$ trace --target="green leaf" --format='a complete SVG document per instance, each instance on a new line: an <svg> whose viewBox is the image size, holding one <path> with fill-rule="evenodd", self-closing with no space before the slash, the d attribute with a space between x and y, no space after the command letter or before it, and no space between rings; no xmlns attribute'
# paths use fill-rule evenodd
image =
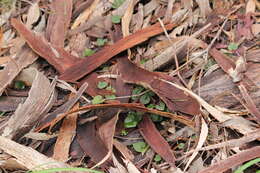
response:
<svg viewBox="0 0 260 173"><path fill-rule="evenodd" d="M104 100L102 96L100 95L98 95L94 97L92 101L92 104L100 104L104 102Z"/></svg>
<svg viewBox="0 0 260 173"><path fill-rule="evenodd" d="M155 96L155 93L152 91L148 91L147 94L151 97Z"/></svg>
<svg viewBox="0 0 260 173"><path fill-rule="evenodd" d="M115 100L116 98L116 96L114 95L105 95L105 98L109 100Z"/></svg>
<svg viewBox="0 0 260 173"><path fill-rule="evenodd" d="M150 104L146 107L151 109L155 108L156 105L152 104Z"/></svg>
<svg viewBox="0 0 260 173"><path fill-rule="evenodd" d="M104 46L107 41L107 39L98 38L96 42L96 45L99 46Z"/></svg>
<svg viewBox="0 0 260 173"><path fill-rule="evenodd" d="M104 81L99 81L97 86L99 89L103 89L107 87L108 85L108 83Z"/></svg>
<svg viewBox="0 0 260 173"><path fill-rule="evenodd" d="M149 147L145 142L135 142L137 143L133 143L133 147L135 151L142 153L145 153Z"/></svg>
<svg viewBox="0 0 260 173"><path fill-rule="evenodd" d="M147 59L142 59L140 62L140 64L144 64L149 60Z"/></svg>
<svg viewBox="0 0 260 173"><path fill-rule="evenodd" d="M14 88L17 89L22 90L26 88L24 87L26 87L24 82L22 81L15 81L14 84Z"/></svg>
<svg viewBox="0 0 260 173"><path fill-rule="evenodd" d="M120 7L125 1L126 0L114 0L114 2L112 4L112 8L114 8L115 9Z"/></svg>
<svg viewBox="0 0 260 173"><path fill-rule="evenodd" d="M128 131L124 130L123 129L120 133L121 136L126 136L128 133Z"/></svg>
<svg viewBox="0 0 260 173"><path fill-rule="evenodd" d="M156 154L154 158L154 161L157 162L161 161L162 159L160 155Z"/></svg>
<svg viewBox="0 0 260 173"><path fill-rule="evenodd" d="M128 112L128 114L124 121L124 127L127 128L131 128L136 127L139 122L140 121L142 117L138 114L135 112Z"/></svg>
<svg viewBox="0 0 260 173"><path fill-rule="evenodd" d="M87 48L86 48L83 53L83 56L90 56L94 54L96 52L94 50Z"/></svg>
<svg viewBox="0 0 260 173"><path fill-rule="evenodd" d="M228 46L228 50L230 50L230 51L238 49L238 46L240 46L236 43L230 43Z"/></svg>
<svg viewBox="0 0 260 173"><path fill-rule="evenodd" d="M108 90L114 93L117 91L111 86L109 86L105 88L107 89L105 90Z"/></svg>
<svg viewBox="0 0 260 173"><path fill-rule="evenodd" d="M132 95L137 95L141 94L144 89L143 87L139 86L138 86L134 88L132 92ZM136 96L132 96L132 98L131 96L132 100L136 100L139 98Z"/></svg>
<svg viewBox="0 0 260 173"><path fill-rule="evenodd" d="M156 114L151 114L150 116L153 122L161 122L163 119L163 117Z"/></svg>
<svg viewBox="0 0 260 173"><path fill-rule="evenodd" d="M121 22L121 16L117 15L113 15L115 16L112 16L111 20L113 21L111 22L117 24Z"/></svg>
<svg viewBox="0 0 260 173"><path fill-rule="evenodd" d="M163 111L165 108L166 107L164 102L160 101L159 104L158 104L154 107L158 110Z"/></svg>
<svg viewBox="0 0 260 173"><path fill-rule="evenodd" d="M146 104L150 103L151 99L149 95L147 94L145 94L140 97L140 102L145 105Z"/></svg>
<svg viewBox="0 0 260 173"><path fill-rule="evenodd" d="M183 149L185 146L185 144L183 143L179 143L177 147L180 149Z"/></svg>

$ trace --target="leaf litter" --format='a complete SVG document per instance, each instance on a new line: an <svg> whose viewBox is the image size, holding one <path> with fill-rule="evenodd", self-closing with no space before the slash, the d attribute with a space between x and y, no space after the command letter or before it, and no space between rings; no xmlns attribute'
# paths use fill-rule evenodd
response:
<svg viewBox="0 0 260 173"><path fill-rule="evenodd" d="M0 103L1 161L1 168L9 172L25 169L32 170L37 167L41 170L45 169L64 168L73 171L72 167L86 167L101 172L199 172L203 173L233 171L239 166L249 172L259 172L259 164L247 165L260 157L259 142L260 93L259 58L259 3L255 0L242 1L194 0L96 0L80 1L65 0L15 1L11 2L1 3L0 54ZM15 163L10 167L11 159Z"/></svg>

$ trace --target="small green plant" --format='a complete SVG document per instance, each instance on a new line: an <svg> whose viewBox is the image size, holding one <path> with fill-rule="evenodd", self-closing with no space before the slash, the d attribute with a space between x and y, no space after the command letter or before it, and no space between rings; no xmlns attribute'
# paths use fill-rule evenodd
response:
<svg viewBox="0 0 260 173"><path fill-rule="evenodd" d="M158 110L163 111L164 111L166 107L165 103L161 101L154 107Z"/></svg>
<svg viewBox="0 0 260 173"><path fill-rule="evenodd" d="M100 95L95 96L92 100L92 104L100 104L104 102L106 100Z"/></svg>
<svg viewBox="0 0 260 173"><path fill-rule="evenodd" d="M99 46L104 46L107 41L107 39L99 38L98 38L96 42L96 45Z"/></svg>
<svg viewBox="0 0 260 173"><path fill-rule="evenodd" d="M120 134L122 136L126 136L128 134L128 130L127 132L125 129L121 131Z"/></svg>
<svg viewBox="0 0 260 173"><path fill-rule="evenodd" d="M126 0L114 0L112 4L112 8L114 8L115 9L120 7L125 1Z"/></svg>
<svg viewBox="0 0 260 173"><path fill-rule="evenodd" d="M106 89L107 90L112 92L115 93L117 91L111 86L107 86Z"/></svg>
<svg viewBox="0 0 260 173"><path fill-rule="evenodd" d="M117 15L115 15L111 17L112 23L113 23L117 24L121 22L121 16Z"/></svg>
<svg viewBox="0 0 260 173"><path fill-rule="evenodd" d="M233 51L233 50L237 50L239 46L237 43L230 43L228 46L228 50Z"/></svg>
<svg viewBox="0 0 260 173"><path fill-rule="evenodd" d="M128 112L128 114L124 121L124 127L127 128L131 128L136 127L142 118L141 115L136 112Z"/></svg>
<svg viewBox="0 0 260 173"><path fill-rule="evenodd" d="M154 158L155 163L156 162L160 162L162 159L160 155L156 154Z"/></svg>
<svg viewBox="0 0 260 173"><path fill-rule="evenodd" d="M182 149L186 146L185 145L184 143L179 143L177 147L179 148L177 149Z"/></svg>
<svg viewBox="0 0 260 173"><path fill-rule="evenodd" d="M153 122L161 122L163 119L163 117L159 115L155 114L151 114L151 116L150 116Z"/></svg>
<svg viewBox="0 0 260 173"><path fill-rule="evenodd" d="M143 95L140 97L140 102L145 105L149 103L150 103L151 99L150 95L147 93Z"/></svg>
<svg viewBox="0 0 260 173"><path fill-rule="evenodd" d="M97 86L99 89L103 89L107 87L108 85L108 83L104 81L99 81Z"/></svg>
<svg viewBox="0 0 260 173"><path fill-rule="evenodd" d="M144 89L143 87L139 86L138 86L134 88L132 92L132 95L137 95L141 94ZM136 96L132 96L132 98L131 96L132 100L136 100L139 98Z"/></svg>
<svg viewBox="0 0 260 173"><path fill-rule="evenodd" d="M87 48L86 48L83 53L83 56L90 56L94 54L96 52L94 50Z"/></svg>
<svg viewBox="0 0 260 173"><path fill-rule="evenodd" d="M136 152L139 152L143 154L148 150L149 146L147 143L143 142L135 142L137 143L133 143L133 147Z"/></svg>
<svg viewBox="0 0 260 173"><path fill-rule="evenodd" d="M26 86L24 82L22 81L15 81L14 84L14 88L20 90L26 89L25 88Z"/></svg>
<svg viewBox="0 0 260 173"><path fill-rule="evenodd" d="M105 98L108 100L115 100L116 98L116 96L114 95L105 95Z"/></svg>

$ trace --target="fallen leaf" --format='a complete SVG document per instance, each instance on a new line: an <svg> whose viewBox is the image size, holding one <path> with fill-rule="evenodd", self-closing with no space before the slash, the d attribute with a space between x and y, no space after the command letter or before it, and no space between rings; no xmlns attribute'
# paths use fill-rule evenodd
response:
<svg viewBox="0 0 260 173"><path fill-rule="evenodd" d="M228 158L210 166L207 168L198 172L199 173L218 173L226 171L229 169L239 165L246 161L251 160L255 158L260 157L260 147L258 146L257 146L250 149L245 150Z"/></svg>
<svg viewBox="0 0 260 173"><path fill-rule="evenodd" d="M208 134L208 127L204 119L203 118L202 116L201 119L201 127L199 139L198 143L196 147L196 149L197 149L201 148L204 144L207 138ZM185 172L195 157L197 156L198 152L193 152L191 157L189 159L184 169Z"/></svg>
<svg viewBox="0 0 260 173"><path fill-rule="evenodd" d="M53 0L51 3L51 12L49 17L48 20L46 31L46 36L47 40L49 40L51 44L55 45L55 46L63 48L64 47L64 43L66 36L68 28L70 24L72 13L73 0Z"/></svg>
<svg viewBox="0 0 260 173"><path fill-rule="evenodd" d="M39 72L35 69L37 72L32 86L28 97L24 103L19 105L18 107L7 123L7 128L6 126L2 135L3 136L10 138L14 138L16 139L20 137L29 131L30 131L33 126L41 119L43 115L49 111L53 105L54 101L56 100L55 87L55 80L51 85L47 77L44 76L43 73ZM42 92L37 92L40 90Z"/></svg>
<svg viewBox="0 0 260 173"><path fill-rule="evenodd" d="M15 57L10 61L8 63L3 70L0 71L1 84L0 85L0 95L2 95L2 94L5 89L13 80L20 72L21 70L34 62L37 58L37 56L27 47L23 47Z"/></svg>
<svg viewBox="0 0 260 173"><path fill-rule="evenodd" d="M173 167L175 167L175 158L169 145L166 141L161 135L159 131L158 131L150 118L146 115L144 115L142 120L139 124L138 127L140 132L144 138L145 140L153 150L157 153L166 161Z"/></svg>

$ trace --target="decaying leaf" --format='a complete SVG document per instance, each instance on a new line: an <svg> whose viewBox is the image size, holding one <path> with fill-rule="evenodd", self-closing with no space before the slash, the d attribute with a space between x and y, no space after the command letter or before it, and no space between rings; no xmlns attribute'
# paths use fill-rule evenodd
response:
<svg viewBox="0 0 260 173"><path fill-rule="evenodd" d="M141 133L145 140L153 150L157 153L166 161L172 166L175 167L175 157L173 154L169 145L160 134L158 130L156 128L151 119L146 115L144 115L143 118L142 122L138 126Z"/></svg>
<svg viewBox="0 0 260 173"><path fill-rule="evenodd" d="M25 46L20 50L14 58L15 59L10 60L3 70L0 71L0 76L1 80L0 87L0 95L2 95L2 94L5 89L13 80L19 73L22 69L33 63L37 58L37 54L36 56L29 48Z"/></svg>
<svg viewBox="0 0 260 173"><path fill-rule="evenodd" d="M30 131L37 121L38 122L42 117L42 116L50 110L52 106L54 101L56 100L56 96L54 88L55 86L55 81L51 84L47 78L40 72L39 72L35 69L37 72L32 86L28 97L24 103L19 105L14 114L9 119L2 135L9 138L18 138L25 134L26 132ZM40 90L41 92L38 91Z"/></svg>
<svg viewBox="0 0 260 173"><path fill-rule="evenodd" d="M118 64L118 69L120 74L123 81L127 83L132 83L141 85L150 89L156 93L165 103L171 111L178 111L192 115L197 115L200 113L199 106L198 102L197 102L192 98L188 96L180 90L167 84L163 82L161 82L159 78L161 78L179 83L177 79L161 73L150 72L138 67L132 63L127 59L121 58ZM168 90L172 91L167 93L164 91L170 91Z"/></svg>

